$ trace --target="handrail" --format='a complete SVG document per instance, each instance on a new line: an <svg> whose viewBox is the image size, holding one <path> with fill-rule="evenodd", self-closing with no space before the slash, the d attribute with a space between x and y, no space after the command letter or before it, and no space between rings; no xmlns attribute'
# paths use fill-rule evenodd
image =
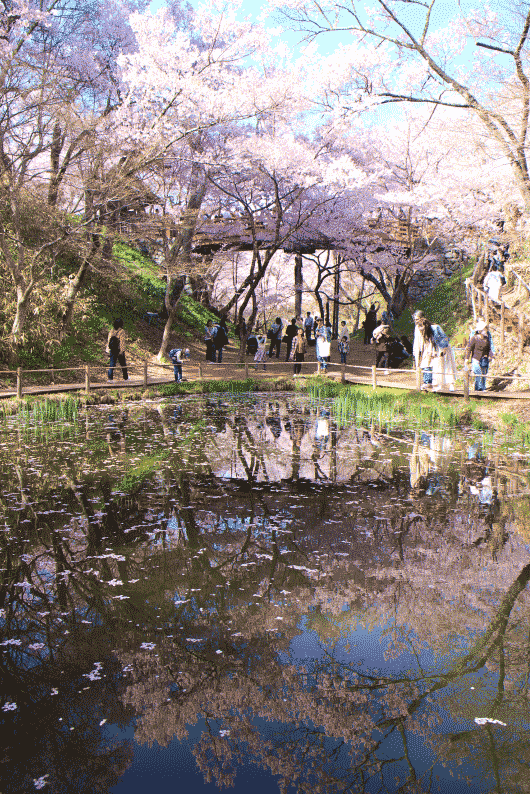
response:
<svg viewBox="0 0 530 794"><path fill-rule="evenodd" d="M307 372L316 365L316 374L321 372L320 362L312 360L300 362L271 360L267 358L262 362L247 361L239 362L183 361L183 371L194 379L203 380L207 372L216 376L228 367L241 366L245 377L249 378L249 370L256 368L255 375L266 375L265 371L259 372L255 366L264 363L269 371L289 371L294 364L301 364L301 371ZM422 386L422 368L397 368L369 366L354 363L344 364L336 362L327 362L326 369L339 370L343 383L347 373L366 372L366 376L358 375L375 389L379 385L385 385L385 377L392 376L397 374L401 376L399 384L400 388L407 388L406 381L414 379L415 385L408 388L420 390ZM114 384L91 381L91 377L102 370L107 371L109 366L96 366L86 365L82 367L72 367L59 369L25 370L7 371L0 374L17 375L16 394L19 399L23 395L22 380L24 374L39 373L50 373L80 371L84 372L84 379L72 384L53 384L55 390L60 391L60 386L75 388L83 388L88 393L91 388L111 388L115 385L125 389L129 381L123 381L118 375ZM464 398L469 399L470 382L473 377L484 377L486 381L497 379L520 383L530 383L530 375L491 373L484 375L476 375L468 369L455 370L455 382L463 382ZM149 373L149 362L143 361L140 376L133 377L130 386L148 386L150 381L157 380L153 373ZM161 364L152 362L151 366L159 370L173 370L173 364ZM133 372L139 370L137 365L128 365L128 371ZM463 351L463 348L453 348L453 351Z"/></svg>

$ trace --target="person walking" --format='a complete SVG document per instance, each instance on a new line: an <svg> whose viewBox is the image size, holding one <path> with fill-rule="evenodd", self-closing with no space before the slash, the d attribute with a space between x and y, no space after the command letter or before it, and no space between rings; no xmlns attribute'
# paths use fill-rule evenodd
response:
<svg viewBox="0 0 530 794"><path fill-rule="evenodd" d="M269 329L268 336L270 340L269 358L272 358L274 350L276 350L276 358L280 358L280 354L283 326L281 318L277 317Z"/></svg>
<svg viewBox="0 0 530 794"><path fill-rule="evenodd" d="M206 346L206 352L205 357L207 361L215 362L215 331L214 326L212 320L208 320L205 329L205 334L204 338Z"/></svg>
<svg viewBox="0 0 530 794"><path fill-rule="evenodd" d="M304 329L299 328L296 337L293 341L294 359L294 366L293 371L295 376L300 375L302 367L301 362L303 362L305 358L305 354L307 347L307 342L304 336Z"/></svg>
<svg viewBox="0 0 530 794"><path fill-rule="evenodd" d="M347 364L347 354L349 353L350 345L350 337L348 328L345 321L342 321L339 335L338 348L340 354L340 358L341 364Z"/></svg>
<svg viewBox="0 0 530 794"><path fill-rule="evenodd" d="M291 323L287 326L285 334L287 338L286 343L286 348L287 346L285 361L289 361L291 356L291 350L294 338L296 337L298 332L298 328L296 322L296 318L292 318Z"/></svg>
<svg viewBox="0 0 530 794"><path fill-rule="evenodd" d="M474 387L475 391L485 391L486 387L486 379L484 376L488 374L489 365L492 355L490 342L488 336L488 330L485 322L482 321L477 324L477 329L474 334L470 337L466 350L465 357L466 365L471 358L472 371L475 376L475 382Z"/></svg>
<svg viewBox="0 0 530 794"><path fill-rule="evenodd" d="M112 381L115 367L119 363L122 369L123 380L128 380L128 371L126 365L126 361L125 354L126 350L127 336L123 324L122 318L116 318L113 324L113 328L109 331L107 343L107 350L110 359L108 373L108 381Z"/></svg>
<svg viewBox="0 0 530 794"><path fill-rule="evenodd" d="M498 264L493 264L489 272L486 276L483 283L483 287L489 298L496 303L500 302L499 294L503 283L501 275L498 269Z"/></svg>

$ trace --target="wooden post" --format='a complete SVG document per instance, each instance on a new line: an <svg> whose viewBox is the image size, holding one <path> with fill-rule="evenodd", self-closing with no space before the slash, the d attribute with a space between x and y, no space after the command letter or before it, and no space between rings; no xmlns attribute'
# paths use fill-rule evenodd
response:
<svg viewBox="0 0 530 794"><path fill-rule="evenodd" d="M147 389L148 381L148 364L146 359L143 363L143 387Z"/></svg>
<svg viewBox="0 0 530 794"><path fill-rule="evenodd" d="M342 362L341 369L341 382L343 385L346 381L346 365L343 363Z"/></svg>
<svg viewBox="0 0 530 794"><path fill-rule="evenodd" d="M464 375L463 379L464 383L464 400L469 403L469 391L470 377L470 373L469 368L468 368L464 370Z"/></svg>
<svg viewBox="0 0 530 794"><path fill-rule="evenodd" d="M521 358L523 354L523 346L524 342L523 333L523 316L521 312L519 312L518 317L518 354Z"/></svg>
<svg viewBox="0 0 530 794"><path fill-rule="evenodd" d="M201 379L202 379L202 366L200 362L198 365L198 378Z"/></svg>
<svg viewBox="0 0 530 794"><path fill-rule="evenodd" d="M88 394L90 391L90 376L89 365L85 365L85 392Z"/></svg>
<svg viewBox="0 0 530 794"><path fill-rule="evenodd" d="M373 389L376 389L377 385L377 369L375 365L373 365L372 368L372 385Z"/></svg>
<svg viewBox="0 0 530 794"><path fill-rule="evenodd" d="M319 377L321 369L320 362L317 362L317 374Z"/></svg>
<svg viewBox="0 0 530 794"><path fill-rule="evenodd" d="M17 395L17 399L21 399L22 395L22 386L21 369L19 366L17 369L17 382L16 387Z"/></svg>
<svg viewBox="0 0 530 794"><path fill-rule="evenodd" d="M470 285L471 299L473 315L473 321L476 322L477 318L476 296L475 295L475 286L472 282Z"/></svg>
<svg viewBox="0 0 530 794"><path fill-rule="evenodd" d="M421 391L422 381L422 370L420 366L419 365L416 369L416 389L417 391Z"/></svg>
<svg viewBox="0 0 530 794"><path fill-rule="evenodd" d="M505 338L505 305L504 301L501 301L501 321L500 330L501 340L501 344L504 344Z"/></svg>
<svg viewBox="0 0 530 794"><path fill-rule="evenodd" d="M248 379L249 377L248 363L245 363L245 379Z"/></svg>

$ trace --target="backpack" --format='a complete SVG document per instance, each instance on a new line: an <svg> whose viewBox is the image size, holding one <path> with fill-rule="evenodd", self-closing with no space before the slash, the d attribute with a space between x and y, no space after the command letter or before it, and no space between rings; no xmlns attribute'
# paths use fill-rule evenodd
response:
<svg viewBox="0 0 530 794"><path fill-rule="evenodd" d="M109 338L108 347L109 351L112 356L118 356L120 349L120 341L117 335L113 335Z"/></svg>
<svg viewBox="0 0 530 794"><path fill-rule="evenodd" d="M168 356L173 363L182 363L182 362L178 360L178 354L181 353L181 349L173 349L169 351Z"/></svg>
<svg viewBox="0 0 530 794"><path fill-rule="evenodd" d="M219 325L217 332L215 336L215 346L218 348L222 347L228 344L228 337L223 327Z"/></svg>

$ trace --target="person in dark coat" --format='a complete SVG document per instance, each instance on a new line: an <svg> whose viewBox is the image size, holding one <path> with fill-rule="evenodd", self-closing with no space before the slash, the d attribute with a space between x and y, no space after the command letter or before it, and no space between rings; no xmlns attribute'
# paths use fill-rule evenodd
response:
<svg viewBox="0 0 530 794"><path fill-rule="evenodd" d="M286 338L286 347L287 347L285 360L289 362L293 340L297 336L298 328L296 322L296 318L292 318L291 323L287 326L285 334Z"/></svg>
<svg viewBox="0 0 530 794"><path fill-rule="evenodd" d="M364 331L364 345L370 344L372 338L373 332L378 325L377 316L377 312L378 304L371 304L370 308L366 314L365 319L363 323Z"/></svg>

